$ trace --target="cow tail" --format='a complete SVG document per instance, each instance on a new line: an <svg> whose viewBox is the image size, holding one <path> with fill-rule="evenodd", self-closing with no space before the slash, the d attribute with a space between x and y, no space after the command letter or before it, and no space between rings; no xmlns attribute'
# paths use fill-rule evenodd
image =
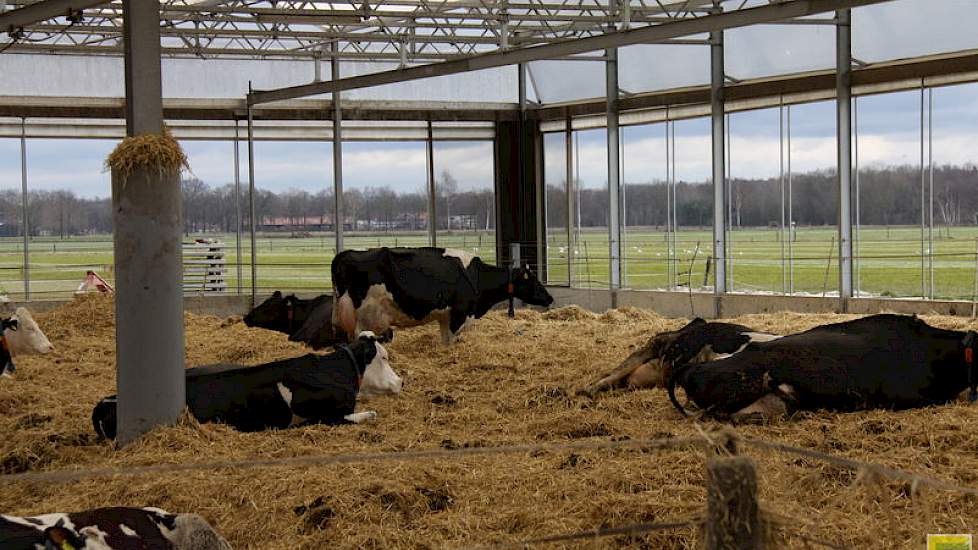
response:
<svg viewBox="0 0 978 550"><path fill-rule="evenodd" d="M683 405L679 403L675 395L675 389L679 378L690 366L690 364L685 364L677 368L673 368L667 382L667 390L669 398L674 407L684 416L690 416Z"/></svg>

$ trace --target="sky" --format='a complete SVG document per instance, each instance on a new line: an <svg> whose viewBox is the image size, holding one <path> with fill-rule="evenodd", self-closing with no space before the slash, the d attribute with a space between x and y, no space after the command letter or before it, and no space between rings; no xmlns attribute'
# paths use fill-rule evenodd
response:
<svg viewBox="0 0 978 550"><path fill-rule="evenodd" d="M921 17L922 1L899 0L890 3L856 9L853 13L853 55L860 60L876 61L978 47L978 3L974 0L944 0L926 3L927 17ZM727 73L743 78L830 67L834 58L831 26L771 25L730 31L726 35ZM912 91L860 98L858 106L858 152L861 166L920 163L920 92ZM30 189L72 188L80 197L108 196L110 183L101 163L114 145L111 141L30 139L27 145ZM424 189L427 157L422 143L344 143L344 184L347 189L389 186L401 192ZM708 72L707 46L659 45L622 48L620 82L623 90L638 91L706 83ZM332 156L329 142L257 142L256 147L256 186L276 191L294 188L315 192L332 185ZM972 164L977 163L975 131L978 126L978 83L934 89L933 146L935 163ZM776 108L730 115L731 174L735 177L774 177L780 172L779 112ZM834 138L835 112L832 101L791 107L791 168L796 172L835 167L836 149ZM603 95L602 63L549 61L532 64L531 96L551 102ZM491 187L493 169L492 146L487 142L454 142L435 145L436 173L448 170L463 190ZM651 181L665 177L664 124L623 129L623 172L626 183ZM411 98L453 98L466 90L483 100L511 100L510 74L503 71L414 83L400 89ZM703 182L710 177L710 137L708 119L675 122L676 179ZM241 86L241 62L205 65L216 72L231 71L234 78L189 78L199 67L188 62L165 78L164 87L170 95L233 96L228 87ZM213 186L234 181L232 144L227 142L184 142L193 174ZM602 188L607 182L606 136L603 129L577 132L579 178L585 187ZM0 94L76 95L77 71L42 71L28 79L0 79ZM19 139L0 139L0 189L19 188L21 179ZM258 74L244 73L268 85L302 79L306 68L264 61ZM545 172L550 183L564 180L563 138L547 139ZM0 73L24 71L25 56L0 55ZM93 81L116 82L115 68L100 65ZM83 91L95 95L118 95L116 88L96 89ZM246 148L242 147L241 181L247 182ZM58 56L58 63L71 63L71 56ZM398 91L385 87L385 97Z"/></svg>

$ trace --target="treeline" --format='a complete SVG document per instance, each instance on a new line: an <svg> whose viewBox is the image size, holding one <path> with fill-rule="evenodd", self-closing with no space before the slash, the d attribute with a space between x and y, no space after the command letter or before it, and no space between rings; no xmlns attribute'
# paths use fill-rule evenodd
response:
<svg viewBox="0 0 978 550"><path fill-rule="evenodd" d="M918 168L909 166L861 168L859 174L859 201L860 223L867 225L916 225L920 223L921 203L921 176ZM978 165L934 167L934 225L978 225ZM803 226L836 225L838 216L836 172L832 169L793 175L791 181L791 210L795 224ZM730 224L735 227L760 227L779 224L781 219L781 186L778 178L760 179L733 178L730 182ZM664 226L667 222L667 187L664 181L640 184L628 183L623 186L624 222L631 226ZM678 224L682 226L704 226L713 223L713 188L705 182L677 182L675 200ZM605 189L579 189L580 200L574 202L574 216L583 227L607 226L608 198ZM567 218L566 194L563 185L547 185L548 226L566 228ZM929 199L925 199L924 214L929 214ZM929 173L926 185L929 189Z"/></svg>
<svg viewBox="0 0 978 550"><path fill-rule="evenodd" d="M914 225L920 223L921 201L921 181L919 169L909 166L862 168L859 175L861 222L866 225ZM386 186L362 189L349 188L344 191L345 229L354 230L389 231L427 228L427 194L424 189L399 193ZM111 202L108 198L80 198L69 190L29 192L30 234L61 236L108 233L112 231ZM293 189L278 193L259 188L254 199L259 227L301 227L316 219L322 227L332 227L333 190L315 192ZM969 225L978 223L978 166L935 166L934 177L934 225ZM234 185L211 186L193 177L182 181L185 233L233 232L237 224ZM436 183L437 229L472 230L494 228L494 199L492 190L460 191L452 174L444 172ZM835 225L837 216L835 171L817 171L792 176L791 199L793 218L799 226ZM730 182L732 226L744 227L766 226L780 223L781 188L778 179L734 179ZM665 226L667 188L663 182L625 184L623 221L631 226ZM705 226L712 223L713 189L707 182L678 182L675 202L680 226ZM574 215L584 227L607 226L608 211L605 189L580 189ZM21 195L15 190L0 191L0 236L20 235ZM548 226L567 227L565 186L547 186ZM246 190L242 189L240 204L243 228L250 224Z"/></svg>

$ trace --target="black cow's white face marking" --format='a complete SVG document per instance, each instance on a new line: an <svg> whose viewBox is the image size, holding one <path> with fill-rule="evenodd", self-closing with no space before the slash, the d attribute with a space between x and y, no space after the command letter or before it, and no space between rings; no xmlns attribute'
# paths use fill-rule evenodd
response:
<svg viewBox="0 0 978 550"><path fill-rule="evenodd" d="M366 366L360 388L358 398L369 398L382 395L392 395L400 393L404 380L390 367L388 351L377 341L373 342L376 350L374 357L370 364ZM360 338L374 338L373 333L367 331L360 333Z"/></svg>

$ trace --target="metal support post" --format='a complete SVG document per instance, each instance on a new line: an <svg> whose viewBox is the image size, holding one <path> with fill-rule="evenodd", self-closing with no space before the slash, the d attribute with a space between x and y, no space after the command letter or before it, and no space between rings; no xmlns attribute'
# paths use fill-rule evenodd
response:
<svg viewBox="0 0 978 550"><path fill-rule="evenodd" d="M797 233L797 228L793 213L793 177L791 147L791 105L786 106L786 120L787 160L787 233L788 240L787 242L788 270L788 294L794 294L794 254L793 248Z"/></svg>
<svg viewBox="0 0 978 550"><path fill-rule="evenodd" d="M253 125L253 111L250 105L247 109L247 122L249 181L249 217L250 247L251 287L251 297L252 307L257 306L257 254L256 231L257 222L256 217L255 192L254 144Z"/></svg>
<svg viewBox="0 0 978 550"><path fill-rule="evenodd" d="M333 112L333 161L334 183L334 216L335 246L337 255L344 249L344 211L342 165L342 134L341 130L342 120L341 100L339 91L332 94ZM337 42L333 42L332 47L333 55L331 59L331 79L335 81L340 78L340 68L337 56L338 48Z"/></svg>
<svg viewBox="0 0 978 550"><path fill-rule="evenodd" d="M847 298L853 297L852 244L852 220L851 209L852 201L851 178L852 174L851 111L851 15L849 10L839 10L837 14L836 41L836 97L837 119L837 160L839 179L839 212L838 231L839 237L840 311L846 311Z"/></svg>
<svg viewBox="0 0 978 550"><path fill-rule="evenodd" d="M175 423L185 406L184 345L181 237L181 189L178 170L168 173L138 167L132 174L112 173L112 192L114 233L118 424L118 442L125 444L157 426ZM161 133L163 128L161 81L160 7L158 3L138 0L123 0L124 44L127 137Z"/></svg>
<svg viewBox="0 0 978 550"><path fill-rule="evenodd" d="M614 48L606 50L606 97L608 185L609 207L608 227L609 235L609 265L610 269L609 286L614 290L621 287L621 235L620 212L621 208L620 199L619 138L618 101L618 51Z"/></svg>
<svg viewBox="0 0 978 550"><path fill-rule="evenodd" d="M235 136L233 152L234 158L234 189L236 236L236 263L237 285L237 294L241 295L243 286L242 277L242 229L240 195L240 158L239 147L240 143L239 132L239 126L237 118L235 120Z"/></svg>
<svg viewBox="0 0 978 550"><path fill-rule="evenodd" d="M853 182L854 186L853 199L853 215L855 227L853 234L853 244L855 252L853 255L853 265L854 295L858 297L861 286L860 280L861 258L861 225L860 202L860 190L858 134L858 97L854 97L852 103L853 124L852 133L853 157Z"/></svg>
<svg viewBox="0 0 978 550"><path fill-rule="evenodd" d="M718 296L726 293L726 200L725 139L724 96L724 64L723 31L715 31L710 33L711 51L711 114L712 136L712 175L714 191L713 247L714 255L714 294Z"/></svg>
<svg viewBox="0 0 978 550"><path fill-rule="evenodd" d="M785 213L786 205L784 160L785 156L784 121L784 112L783 95L779 97L779 175L780 201L780 235L779 235L781 254L782 274L782 294L788 294L788 286L785 226ZM790 158L790 148L788 154Z"/></svg>
<svg viewBox="0 0 978 550"><path fill-rule="evenodd" d="M437 215L436 192L435 172L433 146L433 132L432 123L429 119L427 123L426 154L428 199L427 203L428 229L428 234L430 246L437 246ZM447 220L446 228L450 227L450 220Z"/></svg>
<svg viewBox="0 0 978 550"><path fill-rule="evenodd" d="M574 235L575 205L574 207L575 190L574 155L572 124L572 120L569 116L565 122L565 146L566 200L567 214L566 218L567 222L567 253L568 287L573 286L574 264L574 256L576 249Z"/></svg>
<svg viewBox="0 0 978 550"><path fill-rule="evenodd" d="M920 256L921 278L921 290L920 297L925 298L928 296L927 291L926 260L928 252L926 242L926 193L925 189L926 183L925 149L925 89L921 80L920 95L920 128L919 143L920 165L919 169L920 177Z"/></svg>
<svg viewBox="0 0 978 550"><path fill-rule="evenodd" d="M929 200L928 229L928 247L929 251L928 258L929 284L929 291L928 298L933 300L935 292L934 263L934 243L933 238L934 216L934 172L933 149L933 88L928 88L928 127L927 138L928 142L929 186L928 194Z"/></svg>
<svg viewBox="0 0 978 550"><path fill-rule="evenodd" d="M23 275L24 301L30 301L29 245L29 207L27 173L26 134L26 120L22 117L21 124L21 141L20 145L21 159L22 193L22 214L21 218L22 222L23 246Z"/></svg>

